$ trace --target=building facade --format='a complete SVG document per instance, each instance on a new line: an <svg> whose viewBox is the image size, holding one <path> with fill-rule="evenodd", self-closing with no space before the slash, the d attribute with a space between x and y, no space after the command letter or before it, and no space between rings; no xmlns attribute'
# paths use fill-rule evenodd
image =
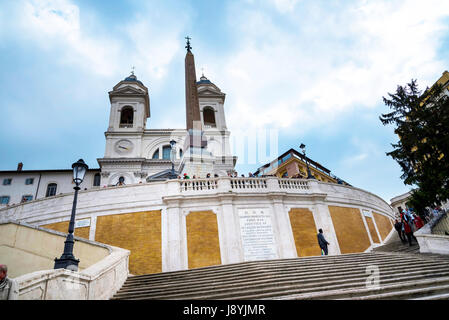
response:
<svg viewBox="0 0 449 320"><path fill-rule="evenodd" d="M307 166L309 168L312 176L319 181L349 185L349 184L332 174L330 170L326 168L317 162L307 157L294 149L290 149L272 161L260 167L254 172L254 176L276 176L280 178L308 178Z"/></svg>

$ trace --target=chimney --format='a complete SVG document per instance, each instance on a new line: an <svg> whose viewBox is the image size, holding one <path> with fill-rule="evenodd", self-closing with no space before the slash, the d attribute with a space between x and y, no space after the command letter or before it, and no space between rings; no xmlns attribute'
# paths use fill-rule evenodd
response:
<svg viewBox="0 0 449 320"><path fill-rule="evenodd" d="M17 171L22 171L23 165L23 164L21 161L19 164L18 162Z"/></svg>

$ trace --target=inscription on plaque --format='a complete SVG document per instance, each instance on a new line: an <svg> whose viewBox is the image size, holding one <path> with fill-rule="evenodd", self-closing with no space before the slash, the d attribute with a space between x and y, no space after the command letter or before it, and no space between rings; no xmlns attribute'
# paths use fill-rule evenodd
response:
<svg viewBox="0 0 449 320"><path fill-rule="evenodd" d="M90 218L86 218L88 219L76 220L75 223L74 227L77 228L86 227L90 226Z"/></svg>
<svg viewBox="0 0 449 320"><path fill-rule="evenodd" d="M264 209L239 209L239 216L240 226L244 255L244 261L249 261L273 259L278 258L274 236L271 218L269 211Z"/></svg>

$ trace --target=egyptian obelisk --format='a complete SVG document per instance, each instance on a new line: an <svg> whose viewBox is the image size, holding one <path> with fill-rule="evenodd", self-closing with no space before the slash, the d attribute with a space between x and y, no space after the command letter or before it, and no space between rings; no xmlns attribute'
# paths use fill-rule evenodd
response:
<svg viewBox="0 0 449 320"><path fill-rule="evenodd" d="M206 150L207 144L203 129L200 112L194 56L191 51L190 38L186 37L187 40L185 62L186 117L186 123L187 135L185 140L183 158L181 162L181 169L183 174L186 173L191 177L205 177L207 173L213 174L213 162L212 155Z"/></svg>
<svg viewBox="0 0 449 320"><path fill-rule="evenodd" d="M185 58L185 82L186 104L186 129L188 130L193 129L198 130L202 130L201 120L200 113L198 95L196 81L196 72L195 67L194 56L191 51L190 38L186 36L187 42L186 48L187 52Z"/></svg>

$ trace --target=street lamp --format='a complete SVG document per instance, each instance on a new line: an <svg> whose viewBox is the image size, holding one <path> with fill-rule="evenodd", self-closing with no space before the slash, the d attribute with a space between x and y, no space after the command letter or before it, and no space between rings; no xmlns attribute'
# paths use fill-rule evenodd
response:
<svg viewBox="0 0 449 320"><path fill-rule="evenodd" d="M175 151L174 153L176 142L175 140L171 140L170 142L171 148L171 157L172 167L171 172L169 176L170 179L176 179L177 177L177 176L174 171Z"/></svg>
<svg viewBox="0 0 449 320"><path fill-rule="evenodd" d="M60 258L55 258L55 262L54 269L58 269L62 268L74 271L78 270L79 259L76 259L73 254L74 239L73 235L74 231L76 208L78 192L80 189L79 185L81 184L83 180L88 167L81 158L75 163L72 164L73 174L73 180L76 185L74 188L75 192L74 197L70 222L69 225L68 234L65 242L64 251Z"/></svg>
<svg viewBox="0 0 449 320"><path fill-rule="evenodd" d="M308 163L306 155L305 148L306 146L302 143L301 142L300 148L302 149L306 163L307 171L307 179L315 179L313 175L311 173Z"/></svg>

